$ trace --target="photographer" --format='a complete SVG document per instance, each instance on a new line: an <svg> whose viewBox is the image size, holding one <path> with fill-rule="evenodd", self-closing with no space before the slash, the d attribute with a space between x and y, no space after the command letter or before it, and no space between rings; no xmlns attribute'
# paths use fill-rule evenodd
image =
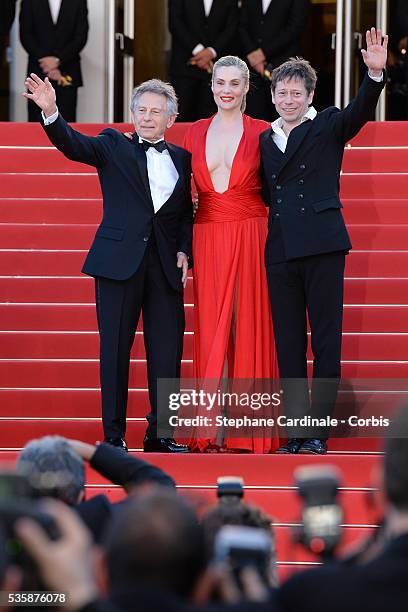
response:
<svg viewBox="0 0 408 612"><path fill-rule="evenodd" d="M238 589L229 571L225 568L206 568L206 563L203 530L190 505L179 496L165 489L129 501L114 518L107 539L104 553L96 552L86 528L69 507L56 500L43 501L43 508L54 521L61 536L53 542L36 523L28 519L20 520L16 526L17 535L35 562L44 582L50 590L67 593L66 609L73 612L121 611L156 612L199 612L274 612L268 593L255 572L248 568L242 572L243 592ZM213 606L208 603L215 589L221 594L221 603Z"/></svg>
<svg viewBox="0 0 408 612"><path fill-rule="evenodd" d="M331 563L317 569L301 573L293 577L282 586L278 595L278 600L283 612L291 612L299 608L304 612L316 612L330 610L330 612L360 612L362 600L365 608L371 612L383 612L391 606L394 612L406 612L408 597L408 583L406 577L406 569L408 561L408 472L406 468L408 461L408 409L406 408L395 418L385 444L385 450L381 488L381 494L384 501L384 510L385 520L381 546L378 553L366 563Z"/></svg>
<svg viewBox="0 0 408 612"><path fill-rule="evenodd" d="M85 501L85 472L84 461L89 462L90 466L114 484L122 486L128 494L133 494L141 487L156 485L175 487L175 481L162 470L140 459L127 454L121 450L108 444L93 445L74 440L70 440L57 436L46 436L30 441L22 450L17 461L17 473L25 476L33 486L39 496L52 497L59 499L70 505L75 506L78 513L91 531L96 541L101 541L105 529L112 515L112 511L120 504L112 504L105 495L98 495Z"/></svg>

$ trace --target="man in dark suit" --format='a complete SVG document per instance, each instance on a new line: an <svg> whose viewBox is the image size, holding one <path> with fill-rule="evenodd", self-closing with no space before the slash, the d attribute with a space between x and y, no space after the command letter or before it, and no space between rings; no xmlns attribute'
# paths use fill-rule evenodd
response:
<svg viewBox="0 0 408 612"><path fill-rule="evenodd" d="M271 100L270 91L270 82L264 74L266 67L269 71L279 65L290 57L299 54L301 36L305 30L309 9L309 0L242 0L240 15L239 32L243 57L247 62L251 70L251 79L252 85L247 97L247 112L250 116L261 119L270 120L276 116Z"/></svg>
<svg viewBox="0 0 408 612"><path fill-rule="evenodd" d="M395 612L406 612L408 597L408 584L406 573L408 562L408 472L406 468L408 461L408 412L406 408L399 414L387 435L385 450L383 473L381 480L379 497L383 498L385 509L385 528L383 548L371 561L356 564L345 562L327 564L322 567L300 573L293 577L282 586L278 594L279 608L282 612L291 612L296 609L305 612L344 612L360 612L364 601L364 609L374 612L380 612L391 609Z"/></svg>
<svg viewBox="0 0 408 612"><path fill-rule="evenodd" d="M48 78L44 82L34 73L25 82L30 93L22 94L41 108L46 132L53 144L70 159L97 167L104 200L104 215L82 270L96 279L96 302L100 341L100 368L102 399L102 412L105 440L126 450L125 436L130 355L139 318L142 310L151 411L147 418L149 424L144 443L145 451L168 452L186 452L188 448L158 435L157 421L158 395L157 383L160 378L179 379L185 323L183 297L192 239L191 160L189 152L163 141L165 130L173 124L177 115L177 100L172 86L155 79L141 84L133 92L131 106L136 131L131 141L118 131L108 128L97 137L88 137L72 129L58 112L55 93ZM168 402L159 416L167 423Z"/></svg>
<svg viewBox="0 0 408 612"><path fill-rule="evenodd" d="M368 68L368 72L355 99L342 112L333 106L319 113L311 106L316 82L316 73L306 60L292 59L275 70L271 84L273 101L280 116L260 138L265 203L270 207L269 228L265 251L265 257L280 374L281 379L297 379L284 386L284 407L288 416L301 417L310 411L307 383L307 312L311 330L311 344L314 356L311 417L323 418L331 414L335 404L340 376L344 271L345 257L351 245L341 212L342 205L339 199L339 178L345 143L358 133L362 126L373 117L377 102L385 81L383 72L387 57L387 36L382 43L381 32L373 29L367 32L367 50L362 50L363 59ZM290 439L278 452L289 453L325 453L328 429L304 430L306 440L288 432Z"/></svg>
<svg viewBox="0 0 408 612"><path fill-rule="evenodd" d="M78 87L83 85L79 54L87 42L88 28L88 17L87 0L23 0L20 13L20 38L23 46L29 55L27 74L36 73L43 78L47 76L52 80L56 91L59 110L68 122L76 122L76 112ZM36 105L28 100L28 121L40 121L40 111Z"/></svg>
<svg viewBox="0 0 408 612"><path fill-rule="evenodd" d="M213 60L222 56L231 54L237 51L238 4L237 0L169 0L168 10L169 14L169 29L172 35L172 44L170 66L169 72L171 80L179 97L180 110L179 121L195 121L201 118L210 117L216 110L210 85Z"/></svg>
<svg viewBox="0 0 408 612"><path fill-rule="evenodd" d="M13 24L15 16L16 6L16 0L3 0L0 4L0 37L2 38L8 36L10 29Z"/></svg>

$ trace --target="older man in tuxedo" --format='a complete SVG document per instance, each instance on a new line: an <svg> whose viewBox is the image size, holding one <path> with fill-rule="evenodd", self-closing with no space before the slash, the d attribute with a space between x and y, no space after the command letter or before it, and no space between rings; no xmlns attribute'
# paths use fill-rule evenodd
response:
<svg viewBox="0 0 408 612"><path fill-rule="evenodd" d="M29 55L27 73L35 72L43 78L47 75L52 82L56 91L58 106L65 119L70 122L76 122L76 112L78 87L83 85L80 61L80 53L87 41L88 29L88 17L87 0L29 0L23 0L20 13L20 35L21 43ZM28 100L28 121L36 121L40 120L40 111L36 105Z"/></svg>
<svg viewBox="0 0 408 612"><path fill-rule="evenodd" d="M82 270L95 278L97 313L100 337L100 368L102 399L102 411L105 441L125 449L126 414L130 355L139 318L142 310L151 412L147 417L148 423L144 445L144 451L169 452L187 452L188 448L178 444L171 438L160 437L157 426L158 394L157 383L160 378L179 379L185 326L183 292L187 277L188 260L191 250L193 210L191 196L191 159L187 151L164 141L164 133L175 121L177 114L177 101L174 90L170 85L156 79L141 84L133 92L131 107L136 130L131 141L123 134L111 128L105 129L98 137L89 137L71 129L57 109L55 92L48 78L43 81L33 73L25 80L29 93L22 94L41 109L46 132L53 144L69 159L89 164L97 168L103 195L104 215Z"/></svg>
<svg viewBox="0 0 408 612"><path fill-rule="evenodd" d="M301 37L305 29L309 11L309 0L242 0L240 15L239 32L243 57L247 62L251 70L251 78L252 84L247 99L247 113L251 116L261 119L270 120L276 116L271 100L270 91L270 82L264 74L267 68L269 72L290 57L299 54Z"/></svg>
<svg viewBox="0 0 408 612"><path fill-rule="evenodd" d="M180 105L179 121L195 121L201 118L208 117L216 111L211 88L211 77L212 65L216 58L237 52L238 0L169 0L168 8L169 18L169 27L172 37L172 45L169 71L172 82L179 97Z"/></svg>
<svg viewBox="0 0 408 612"><path fill-rule="evenodd" d="M316 83L316 73L309 63L294 57L273 71L272 98L279 116L270 129L262 134L260 141L265 202L270 208L268 233L265 256L280 375L282 379L293 379L284 388L284 409L292 416L300 417L311 412L307 385L307 315L311 330L311 344L314 357L311 416L321 419L331 414L334 407L341 370L341 348L345 254L352 248L341 212L342 205L339 198L339 179L345 144L372 118L385 81L383 70L387 59L387 35L382 42L381 32L372 28L367 34L367 50L361 50L368 71L356 97L343 111L331 107L319 113L311 106ZM325 454L328 429L304 430L305 437L296 433L277 452Z"/></svg>

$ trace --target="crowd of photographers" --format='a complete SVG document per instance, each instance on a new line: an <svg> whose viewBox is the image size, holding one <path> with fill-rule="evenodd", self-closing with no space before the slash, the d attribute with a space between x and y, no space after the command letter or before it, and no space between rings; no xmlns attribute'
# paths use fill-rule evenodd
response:
<svg viewBox="0 0 408 612"><path fill-rule="evenodd" d="M300 537L306 547L316 551L316 542L320 542L321 566L298 573L282 584L278 584L274 534L271 519L259 509L244 503L242 482L235 478L219 478L218 503L204 513L177 492L175 481L161 469L106 444L95 446L54 436L31 441L20 454L15 471L0 473L0 606L6 608L36 601L36 607L62 607L74 611L128 611L154 612L203 610L207 612L221 610L285 612L309 611L354 612L363 607L370 612L382 612L390 607L396 612L408 609L408 585L406 570L408 560L408 408L399 414L387 439L376 501L382 526L352 555L340 558L335 552L341 537L342 512L336 498L338 487L335 472L328 467L302 468L297 475L297 483L303 502L303 528ZM101 475L126 491L123 501L112 503L104 494L85 499L85 475L87 462Z"/></svg>

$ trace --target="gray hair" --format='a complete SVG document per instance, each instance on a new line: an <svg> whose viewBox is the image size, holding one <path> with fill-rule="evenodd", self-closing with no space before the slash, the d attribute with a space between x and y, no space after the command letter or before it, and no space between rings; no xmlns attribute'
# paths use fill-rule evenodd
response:
<svg viewBox="0 0 408 612"><path fill-rule="evenodd" d="M47 436L30 441L23 449L18 458L16 468L17 473L26 477L39 495L57 498L72 506L78 502L79 495L85 488L85 469L83 460L71 447L63 437L57 436Z"/></svg>
<svg viewBox="0 0 408 612"><path fill-rule="evenodd" d="M152 93L160 95L166 99L167 109L167 113L170 117L178 114L178 102L176 93L172 85L161 80L157 79L151 79L140 84L133 90L130 105L130 110L134 112L140 97L146 93Z"/></svg>
<svg viewBox="0 0 408 612"><path fill-rule="evenodd" d="M213 69L212 82L214 82L216 71L218 68L227 67L233 67L237 68L241 72L246 86L249 86L250 80L250 76L249 69L247 65L243 60L236 56L228 55L221 58L214 63ZM241 112L244 112L246 107L246 94L245 94L242 101L241 106Z"/></svg>

